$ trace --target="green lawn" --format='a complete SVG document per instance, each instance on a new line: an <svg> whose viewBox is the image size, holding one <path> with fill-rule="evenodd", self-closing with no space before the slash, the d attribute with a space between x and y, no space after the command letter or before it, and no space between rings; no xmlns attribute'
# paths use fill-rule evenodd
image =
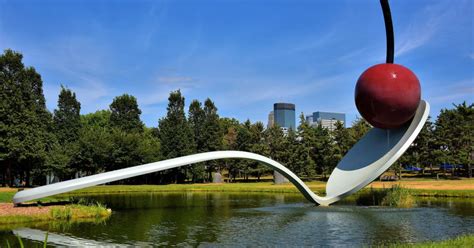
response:
<svg viewBox="0 0 474 248"><path fill-rule="evenodd" d="M41 201L48 201L63 197L82 195L121 193L136 192L223 192L257 192L280 193L297 193L299 192L295 186L290 183L275 185L270 182L260 182L258 183L235 183L213 184L179 184L157 185L109 185L97 186L71 192L57 196L41 199ZM474 198L474 190L470 189L470 183L474 184L474 180L447 181L401 181L402 186L411 189L411 193L415 196L430 197L455 197ZM312 191L318 194L325 194L325 182L316 181L306 183ZM8 190L0 190L0 202L10 202L15 192ZM375 182L361 191L362 194L371 187L375 189L388 188L395 183L391 183Z"/></svg>
<svg viewBox="0 0 474 248"><path fill-rule="evenodd" d="M16 192L4 192L0 191L0 203L11 202L13 197Z"/></svg>
<svg viewBox="0 0 474 248"><path fill-rule="evenodd" d="M470 248L474 247L474 234L469 234L471 235L465 235L457 237L452 239L441 241L430 242L426 242L411 244L394 244L384 245L380 247L399 248L455 248L453 247L462 248Z"/></svg>

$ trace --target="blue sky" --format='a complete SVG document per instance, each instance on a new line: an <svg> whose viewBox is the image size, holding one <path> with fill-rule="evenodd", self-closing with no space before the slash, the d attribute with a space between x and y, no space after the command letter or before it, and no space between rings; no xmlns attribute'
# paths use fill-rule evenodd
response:
<svg viewBox="0 0 474 248"><path fill-rule="evenodd" d="M358 114L353 97L355 84L360 74L370 66L385 62L385 33L382 13L378 0L342 1L264 0L174 1L47 1L0 0L0 49L10 48L23 53L25 64L36 68L43 78L48 109L54 110L61 83L75 91L82 105L82 114L108 108L114 97L126 93L136 96L143 113L142 118L147 126L157 126L157 121L166 114L167 97L171 90L181 89L187 104L193 99L205 100L208 96L215 101L221 116L234 117L242 121L247 119L265 122L274 102L295 102L297 112L332 111L346 113L348 122L352 122ZM453 103L474 102L474 26L473 1L391 0L391 6L395 32L395 63L402 64L413 70L420 80L422 88L422 97L432 104L431 116L435 117L442 108L451 108Z"/></svg>

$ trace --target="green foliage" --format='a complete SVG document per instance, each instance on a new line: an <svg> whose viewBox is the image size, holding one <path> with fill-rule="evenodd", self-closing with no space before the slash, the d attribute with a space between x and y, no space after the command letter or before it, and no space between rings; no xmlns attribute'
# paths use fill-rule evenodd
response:
<svg viewBox="0 0 474 248"><path fill-rule="evenodd" d="M82 126L77 143L77 150L73 155L71 165L77 171L81 171L87 174L93 174L105 170L106 166L113 166L110 154L114 146L109 121L110 111L98 111L81 117Z"/></svg>
<svg viewBox="0 0 474 248"><path fill-rule="evenodd" d="M387 206L391 207L404 208L410 208L414 206L415 202L414 197L410 189L403 187L399 185L394 185L390 188L376 189L370 188L370 191L361 193L356 200L356 204L360 205Z"/></svg>
<svg viewBox="0 0 474 248"><path fill-rule="evenodd" d="M61 86L61 91L58 98L58 108L54 111L53 122L53 127L50 140L49 141L49 148L47 156L45 160L45 167L41 169L43 173L52 173L62 179L70 178L74 173L73 162L74 164L73 157L78 151L78 141L81 129L80 104L77 100L74 92Z"/></svg>
<svg viewBox="0 0 474 248"><path fill-rule="evenodd" d="M474 155L474 104L468 104L464 101L462 104L454 105L455 109L442 109L435 124L434 136L436 137L435 144L436 148L440 150L439 154L442 161L452 164L461 164L465 165L469 168L466 172L468 177L472 177L471 168Z"/></svg>
<svg viewBox="0 0 474 248"><path fill-rule="evenodd" d="M264 126L262 122L258 122L250 126L250 133L251 141L252 145L250 147L250 151L264 156L269 156L269 148L267 142L265 142L264 131ZM248 168L249 173L256 177L258 181L264 175L273 171L269 167L264 165L259 162L253 161L248 161Z"/></svg>
<svg viewBox="0 0 474 248"><path fill-rule="evenodd" d="M54 218L52 219L66 220L70 220L72 216L72 211L70 207L67 206L63 208L52 208L50 211L50 215Z"/></svg>
<svg viewBox="0 0 474 248"><path fill-rule="evenodd" d="M110 118L110 125L117 128L127 132L142 132L144 126L141 120L140 121L141 110L139 109L137 101L135 97L127 94L123 94L123 95L116 97L110 105L110 109L111 113Z"/></svg>
<svg viewBox="0 0 474 248"><path fill-rule="evenodd" d="M3 183L11 184L13 180L13 175L20 175L25 178L26 184L29 185L30 181L30 174L36 164L41 166L44 162L48 150L47 143L50 137L48 128L51 126L51 115L47 110L45 104L45 99L43 94L41 77L33 67L25 67L22 62L22 54L9 50L5 50L4 54L0 56L0 99L0 160L2 173L7 178Z"/></svg>
<svg viewBox="0 0 474 248"><path fill-rule="evenodd" d="M328 129L322 127L321 125L317 125L313 130L314 134L314 143L311 152L311 156L316 166L316 172L322 175L323 179L326 179L329 174L336 165L338 161L334 159L332 155L333 153L333 143Z"/></svg>
<svg viewBox="0 0 474 248"><path fill-rule="evenodd" d="M197 100L193 100L189 106L188 117L189 124L191 131L193 139L193 150L198 153L205 152L205 136L204 132L205 124L205 113L202 108L202 104ZM189 170L191 177L192 182L204 181L205 179L204 173L205 173L205 163L199 163L194 165L189 166Z"/></svg>
<svg viewBox="0 0 474 248"><path fill-rule="evenodd" d="M180 90L170 93L168 106L167 109L167 116L159 121L158 128L159 126L158 135L161 145L161 152L164 158L168 159L188 155L194 151L193 138L193 133L186 118L184 110L185 100L180 91ZM185 168L177 168L167 172L169 174L169 180L175 182L180 181L180 182L184 181L184 176L186 175Z"/></svg>
<svg viewBox="0 0 474 248"><path fill-rule="evenodd" d="M58 99L58 108L54 112L53 123L54 121L54 132L59 140L60 144L64 144L72 142L78 140L79 133L81 126L81 121L80 114L81 104L77 101L75 93L68 89L61 86L61 90Z"/></svg>
<svg viewBox="0 0 474 248"><path fill-rule="evenodd" d="M414 203L414 199L412 195L410 190L399 185L394 185L387 193L385 197L382 200L381 205L383 206L387 206L403 208L408 208L413 207Z"/></svg>

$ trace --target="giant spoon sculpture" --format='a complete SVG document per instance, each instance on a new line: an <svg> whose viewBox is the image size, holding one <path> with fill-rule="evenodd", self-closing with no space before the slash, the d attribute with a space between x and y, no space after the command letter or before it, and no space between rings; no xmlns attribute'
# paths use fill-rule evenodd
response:
<svg viewBox="0 0 474 248"><path fill-rule="evenodd" d="M75 179L21 191L15 194L13 200L14 204L84 188L141 175L196 163L211 160L231 158L237 158L255 160L263 163L287 177L310 202L326 206L339 200L361 189L378 177L394 163L408 148L421 130L428 117L430 104L420 99L420 84L414 73L401 65L393 64L394 50L394 39L392 23L388 0L380 0L384 16L387 40L387 56L386 63L373 66L362 73L357 82L355 93L356 106L363 117L374 126L361 140L354 145L342 159L332 173L326 186L326 196L322 197L315 194L292 172L284 166L273 160L257 154L239 151L219 151L202 153L146 164Z"/></svg>

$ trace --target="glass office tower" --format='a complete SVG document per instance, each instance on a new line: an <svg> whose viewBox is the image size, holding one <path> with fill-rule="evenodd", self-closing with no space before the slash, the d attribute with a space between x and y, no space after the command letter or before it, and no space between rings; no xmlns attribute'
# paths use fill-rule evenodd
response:
<svg viewBox="0 0 474 248"><path fill-rule="evenodd" d="M290 129L295 130L295 105L290 103L275 103L274 106L274 119L276 124L285 129Z"/></svg>

